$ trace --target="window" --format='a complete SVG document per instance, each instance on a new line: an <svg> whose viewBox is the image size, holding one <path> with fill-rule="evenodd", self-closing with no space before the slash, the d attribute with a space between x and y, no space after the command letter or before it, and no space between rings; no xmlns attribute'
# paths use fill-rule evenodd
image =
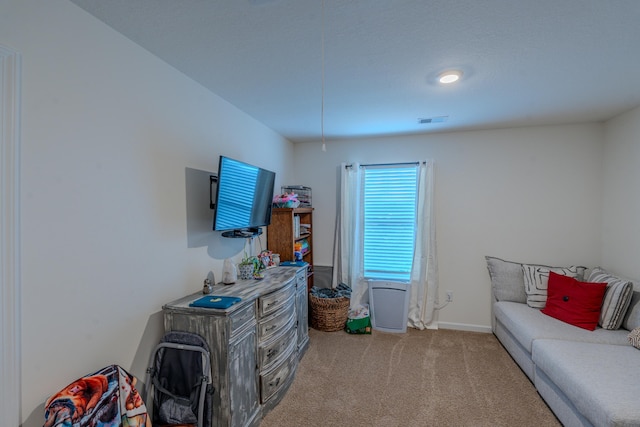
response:
<svg viewBox="0 0 640 427"><path fill-rule="evenodd" d="M403 164L399 165L377 165L363 166L364 171L362 183L363 241L363 258L364 278L371 279L409 281L413 262L416 227L418 172L418 164Z"/></svg>

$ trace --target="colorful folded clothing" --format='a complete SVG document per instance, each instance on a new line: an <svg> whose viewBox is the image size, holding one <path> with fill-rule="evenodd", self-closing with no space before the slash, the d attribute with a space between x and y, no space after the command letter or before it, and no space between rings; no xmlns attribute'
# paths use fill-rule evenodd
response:
<svg viewBox="0 0 640 427"><path fill-rule="evenodd" d="M315 286L311 287L310 294L318 298L328 298L330 299L335 298L339 298L343 297L350 298L352 290L351 287L344 283L340 283L335 289L331 288L322 288Z"/></svg>

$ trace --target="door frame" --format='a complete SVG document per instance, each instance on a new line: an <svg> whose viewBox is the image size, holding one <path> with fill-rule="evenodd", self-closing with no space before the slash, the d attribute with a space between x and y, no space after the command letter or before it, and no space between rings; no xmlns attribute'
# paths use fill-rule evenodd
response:
<svg viewBox="0 0 640 427"><path fill-rule="evenodd" d="M0 371L0 424L4 426L19 426L21 422L21 309L20 258L20 111L21 91L21 57L19 53L4 46L0 45L0 136L0 286L0 349L2 353Z"/></svg>

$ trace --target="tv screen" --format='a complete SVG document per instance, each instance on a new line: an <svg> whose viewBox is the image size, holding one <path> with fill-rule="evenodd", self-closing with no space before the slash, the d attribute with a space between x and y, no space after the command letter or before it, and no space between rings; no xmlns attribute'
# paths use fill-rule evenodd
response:
<svg viewBox="0 0 640 427"><path fill-rule="evenodd" d="M248 229L270 225L272 201L274 189L275 173L246 163L223 156L220 157L218 172L213 229L221 231Z"/></svg>

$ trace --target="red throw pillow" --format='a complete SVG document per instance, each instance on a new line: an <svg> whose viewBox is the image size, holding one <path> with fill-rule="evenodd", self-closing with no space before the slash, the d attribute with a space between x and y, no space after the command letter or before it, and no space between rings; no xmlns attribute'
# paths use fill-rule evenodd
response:
<svg viewBox="0 0 640 427"><path fill-rule="evenodd" d="M607 283L593 283L581 282L573 278L550 272L548 284L546 306L541 311L545 314L562 321L587 330L595 330L599 320L602 301L607 287Z"/></svg>

